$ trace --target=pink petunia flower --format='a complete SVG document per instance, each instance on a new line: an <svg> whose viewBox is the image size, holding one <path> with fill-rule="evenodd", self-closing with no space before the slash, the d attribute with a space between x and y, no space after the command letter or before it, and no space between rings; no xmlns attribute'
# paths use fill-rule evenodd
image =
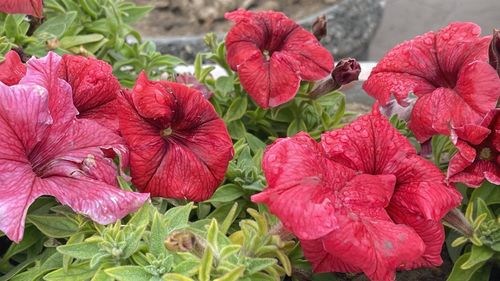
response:
<svg viewBox="0 0 500 281"><path fill-rule="evenodd" d="M36 198L46 195L54 196L63 204L101 224L111 223L140 207L149 196L145 194L124 191L117 187L116 168L111 159L105 157L103 149L111 149L126 159L128 152L123 139L111 131L90 120L76 119L77 111L73 104L70 86L56 75L62 58L50 52L45 58L28 60L27 74L18 84L10 87L0 82L0 133L0 228L11 240L18 242L22 239L25 219L28 208Z"/></svg>
<svg viewBox="0 0 500 281"><path fill-rule="evenodd" d="M500 109L496 108L488 113L479 125L467 125L452 129L451 139L459 151L450 159L447 176L450 182L461 182L472 187L478 187L485 179L494 184L500 185Z"/></svg>
<svg viewBox="0 0 500 281"><path fill-rule="evenodd" d="M38 18L43 18L43 0L2 0L0 3L0 12L4 13L15 14L26 14L31 15Z"/></svg>
<svg viewBox="0 0 500 281"><path fill-rule="evenodd" d="M222 181L229 162L233 155L233 148L231 140L223 121L219 118L212 105L197 91L179 83L160 81L149 81L144 73L141 73L132 92L126 91L120 97L120 131L126 140L131 152L130 169L133 183L139 190L149 192L153 196L188 199L196 201L202 201L208 199Z"/></svg>
<svg viewBox="0 0 500 281"><path fill-rule="evenodd" d="M233 20L235 24L228 33L226 38L227 60L232 69L238 72L241 84L258 105L264 108L275 107L293 99L298 90L301 80L316 81L330 74L333 68L333 58L326 48L321 46L313 34L301 27L281 13L272 11L266 12L254 12L243 10L238 10L225 14L226 19Z"/></svg>
<svg viewBox="0 0 500 281"><path fill-rule="evenodd" d="M117 98L121 88L120 84L112 73L112 67L105 61L73 55L64 55L62 64L59 73L60 77L69 83L73 90L73 101L75 106L79 112L78 118L88 119L93 120L106 127L116 132L118 131L119 124L117 112L117 107L118 103Z"/></svg>
<svg viewBox="0 0 500 281"><path fill-rule="evenodd" d="M26 66L23 64L19 55L16 51L12 50L6 53L4 61L0 62L0 82L4 83L4 84L9 86L13 85L18 84L21 79L25 76L26 72Z"/></svg>
<svg viewBox="0 0 500 281"><path fill-rule="evenodd" d="M372 113L363 116L344 128L323 134L320 145L303 132L292 138L280 139L266 150L263 160L263 169L269 185L263 192L252 197L252 201L267 204L271 212L279 217L283 224L301 240L303 250L316 272L363 272L373 280L394 280L395 269L410 269L441 264L440 252L444 239L444 232L440 219L451 209L460 203L461 195L455 189L444 184L444 175L430 162L418 155L407 139L391 126L387 119L380 114L376 105Z"/></svg>
<svg viewBox="0 0 500 281"><path fill-rule="evenodd" d="M418 97L412 110L409 126L419 141L424 142L435 134L449 135L451 126L458 127L468 124L479 124L483 118L491 109L495 108L500 94L500 80L495 70L488 64L488 46L490 42L491 36L479 37L481 31L480 27L473 23L455 22L436 32L429 32L413 39L402 43L389 51L373 70L369 78L363 86L367 93L375 98L383 105L388 103L392 94L400 104L405 105L404 101L412 92Z"/></svg>

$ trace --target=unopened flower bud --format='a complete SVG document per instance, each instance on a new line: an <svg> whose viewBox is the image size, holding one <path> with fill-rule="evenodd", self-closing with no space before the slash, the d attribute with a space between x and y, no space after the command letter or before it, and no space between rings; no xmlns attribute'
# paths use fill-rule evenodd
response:
<svg viewBox="0 0 500 281"><path fill-rule="evenodd" d="M56 38L52 39L47 40L46 44L48 49L49 50L53 50L58 48L60 44L59 40Z"/></svg>
<svg viewBox="0 0 500 281"><path fill-rule="evenodd" d="M489 50L489 63L496 69L499 76L500 76L500 29L495 29L493 33L492 39L490 43Z"/></svg>
<svg viewBox="0 0 500 281"><path fill-rule="evenodd" d="M443 221L445 222L453 228L458 231L466 237L472 237L472 236L474 232L472 227L468 220L467 220L463 214L458 208L454 208L443 217Z"/></svg>
<svg viewBox="0 0 500 281"><path fill-rule="evenodd" d="M345 58L340 60L336 66L332 73L333 78L338 84L343 85L350 83L350 82L358 80L361 69L360 64L353 58Z"/></svg>
<svg viewBox="0 0 500 281"><path fill-rule="evenodd" d="M319 41L327 35L327 20L325 15L324 15L317 17L317 18L313 24L312 27L312 32L313 34L317 39Z"/></svg>
<svg viewBox="0 0 500 281"><path fill-rule="evenodd" d="M313 89L309 94L311 98L316 98L338 89L343 85L347 84L358 79L361 69L360 65L355 59L351 58L345 58L341 59L332 72L330 76L322 80L318 81Z"/></svg>

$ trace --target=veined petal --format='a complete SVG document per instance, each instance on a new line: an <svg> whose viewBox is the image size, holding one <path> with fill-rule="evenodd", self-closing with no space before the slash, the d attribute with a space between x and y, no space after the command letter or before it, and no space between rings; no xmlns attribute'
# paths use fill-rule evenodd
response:
<svg viewBox="0 0 500 281"><path fill-rule="evenodd" d="M129 213L133 212L140 208L149 197L149 194L124 191L114 186L108 185L103 182L76 175L69 177L63 177L53 176L39 181L38 189L41 194L55 196L60 203L70 206L75 211L84 215L101 224L108 224L122 218Z"/></svg>
<svg viewBox="0 0 500 281"><path fill-rule="evenodd" d="M241 84L258 105L264 108L275 107L287 102L293 98L298 90L300 82L300 78L296 72L290 68L288 61L279 53L274 53L268 62L264 58L260 53L249 59L238 68L238 72Z"/></svg>
<svg viewBox="0 0 500 281"><path fill-rule="evenodd" d="M22 62L17 52L12 50L5 54L5 58L4 61L0 62L0 82L1 82L9 86L13 85L18 84L21 79L26 73L26 66Z"/></svg>
<svg viewBox="0 0 500 281"><path fill-rule="evenodd" d="M18 13L22 14L26 14L34 16L38 18L43 18L43 0L2 0L0 3L0 12L17 14Z"/></svg>

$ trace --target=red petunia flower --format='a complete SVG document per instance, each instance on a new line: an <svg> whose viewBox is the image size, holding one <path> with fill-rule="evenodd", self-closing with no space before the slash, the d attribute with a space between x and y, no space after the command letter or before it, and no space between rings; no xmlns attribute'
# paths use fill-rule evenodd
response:
<svg viewBox="0 0 500 281"><path fill-rule="evenodd" d="M481 31L480 27L472 23L455 22L437 32L429 32L397 46L387 53L374 69L368 80L364 83L363 88L383 105L387 104L392 94L404 106L403 100L408 97L410 93L414 93L418 98L413 108L409 126L419 141L424 142L435 134L449 134L451 126L460 127L466 124L479 124L488 111L495 107L500 96L500 80L495 70L488 64L488 47L491 36L479 37Z"/></svg>
<svg viewBox="0 0 500 281"><path fill-rule="evenodd" d="M116 132L118 131L119 123L117 113L117 96L121 88L119 81L112 75L112 67L105 61L73 55L64 55L62 65L59 71L60 77L69 83L73 90L73 101L75 106L79 112L78 118L88 119L93 120L106 127Z"/></svg>
<svg viewBox="0 0 500 281"><path fill-rule="evenodd" d="M395 270L437 265L441 263L440 253L445 234L440 219L451 209L460 203L461 197L457 191L443 183L444 176L436 166L418 155L407 139L391 126L387 119L382 116L375 105L373 113L363 116L344 128L323 134L320 145L303 132L292 138L280 139L267 149L263 161L263 169L269 185L263 192L252 197L253 201L267 204L271 212L278 216L286 228L293 232L301 241L305 256L311 261L316 272L338 271L343 272L365 272L372 280L394 280Z"/></svg>
<svg viewBox="0 0 500 281"><path fill-rule="evenodd" d="M458 151L450 160L448 168L448 178L450 182L461 182L472 187L478 187L485 179L494 184L500 185L500 109L497 108L489 112L479 125L467 125L457 128L453 128L451 138Z"/></svg>
<svg viewBox="0 0 500 281"><path fill-rule="evenodd" d="M43 0L2 0L0 3L0 12L5 13L18 14L16 13L22 14L26 14L34 16L38 18L43 18Z"/></svg>
<svg viewBox="0 0 500 281"><path fill-rule="evenodd" d="M19 83L19 82L26 73L26 66L23 64L19 55L16 51L12 50L6 53L4 61L0 62L0 82L4 83L4 84L9 86L14 85Z"/></svg>
<svg viewBox="0 0 500 281"><path fill-rule="evenodd" d="M0 130L1 134L0 143L0 229L12 240L18 242L22 239L25 219L28 208L36 198L46 195L54 196L63 204L99 223L105 224L113 222L140 207L149 195L123 191L117 187L115 166L111 159L105 157L103 149L113 149L119 156L127 157L128 152L123 139L109 130L90 120L76 120L76 108L72 104L71 87L56 75L62 58L52 52L44 58L40 59L31 59L28 63L27 75L18 84L9 87L0 82Z"/></svg>
<svg viewBox="0 0 500 281"><path fill-rule="evenodd" d="M188 199L196 201L202 201L208 199L222 181L229 162L233 155L233 148L231 139L223 122L217 115L212 105L197 91L178 83L162 81L149 81L144 73L141 73L132 92L126 91L120 97L120 131L126 140L131 152L130 165L132 181L138 189L148 192L153 196Z"/></svg>
<svg viewBox="0 0 500 281"><path fill-rule="evenodd" d="M241 84L258 105L265 108L278 106L292 99L298 90L301 80L315 81L329 75L333 68L333 58L326 48L321 46L313 34L301 27L281 13L272 11L266 12L254 12L243 10L239 10L224 14L226 18L236 23L226 36L227 60L232 69L238 72Z"/></svg>

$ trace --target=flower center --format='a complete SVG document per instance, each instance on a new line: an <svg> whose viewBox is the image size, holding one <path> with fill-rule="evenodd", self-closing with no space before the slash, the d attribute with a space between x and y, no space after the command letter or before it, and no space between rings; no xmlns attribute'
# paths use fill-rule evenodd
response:
<svg viewBox="0 0 500 281"><path fill-rule="evenodd" d="M165 139L167 139L173 132L171 128L169 127L160 131L160 136Z"/></svg>
<svg viewBox="0 0 500 281"><path fill-rule="evenodd" d="M479 155L480 159L485 160L491 160L492 158L492 152L490 148L489 148L486 147L481 150Z"/></svg>
<svg viewBox="0 0 500 281"><path fill-rule="evenodd" d="M263 54L266 61L269 61L270 60L270 56L271 54L269 50L263 50Z"/></svg>

